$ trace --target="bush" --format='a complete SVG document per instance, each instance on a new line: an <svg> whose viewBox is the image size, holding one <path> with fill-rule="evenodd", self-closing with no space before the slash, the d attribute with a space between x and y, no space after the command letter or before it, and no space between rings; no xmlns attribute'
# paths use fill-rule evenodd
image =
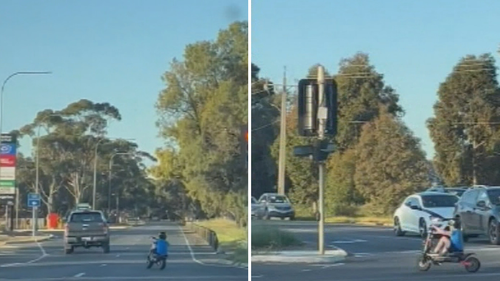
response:
<svg viewBox="0 0 500 281"><path fill-rule="evenodd" d="M292 233L278 229L279 228L268 226L253 226L252 229L252 249L281 249L287 247L295 246L299 246L303 244L300 240L297 239Z"/></svg>

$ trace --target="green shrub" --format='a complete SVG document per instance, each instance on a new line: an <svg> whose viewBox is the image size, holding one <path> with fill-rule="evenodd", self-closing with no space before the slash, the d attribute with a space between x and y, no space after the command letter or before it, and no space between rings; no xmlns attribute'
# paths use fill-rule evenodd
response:
<svg viewBox="0 0 500 281"><path fill-rule="evenodd" d="M270 226L256 226L252 228L252 249L281 249L287 247L295 246L299 246L303 244L302 242L295 237L292 233L278 229L278 228Z"/></svg>

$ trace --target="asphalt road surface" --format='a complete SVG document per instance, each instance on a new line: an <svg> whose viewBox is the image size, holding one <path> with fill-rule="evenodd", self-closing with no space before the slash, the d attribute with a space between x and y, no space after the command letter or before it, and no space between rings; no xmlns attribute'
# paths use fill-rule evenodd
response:
<svg viewBox="0 0 500 281"><path fill-rule="evenodd" d="M466 272L464 268L457 264L447 264L437 267L433 267L427 272L418 272L416 268L416 257L421 246L422 240L416 236L395 237L391 228L375 227L366 227L347 225L326 225L325 230L325 244L332 248L335 246L343 249L352 255L344 263L334 264L270 264L252 263L252 278L258 280L293 281L297 280L320 281L334 280L339 281L355 280L364 281L375 281L408 280L414 281L427 280L452 280L456 281L467 280L473 277L475 281L498 279L500 275L500 246L492 246L484 239L471 239L471 243L466 243L466 251L476 253L482 264L480 271L472 274ZM271 223L281 228L292 232L299 238L313 247L317 246L317 226L316 222L272 221L267 223Z"/></svg>
<svg viewBox="0 0 500 281"><path fill-rule="evenodd" d="M188 240L177 224L166 222L162 222L123 230L112 230L111 251L108 255L103 253L100 248L93 248L89 249L77 248L73 254L67 255L63 253L62 233L54 233L57 238L38 244L11 245L0 248L0 281L14 280L21 281L33 281L100 280L104 281L133 280L206 280L239 281L248 279L247 269L240 268L215 263L218 257L207 246L199 245L189 245ZM150 269L146 269L146 257L151 245L151 236L157 236L160 231L166 231L171 245L166 268L162 271L156 266Z"/></svg>

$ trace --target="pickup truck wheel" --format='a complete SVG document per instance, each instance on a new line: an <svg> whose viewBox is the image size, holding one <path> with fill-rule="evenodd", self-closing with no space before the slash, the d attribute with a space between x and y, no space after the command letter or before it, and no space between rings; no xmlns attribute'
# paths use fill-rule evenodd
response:
<svg viewBox="0 0 500 281"><path fill-rule="evenodd" d="M65 254L72 254L74 251L74 247L72 246L68 248L65 248Z"/></svg>
<svg viewBox="0 0 500 281"><path fill-rule="evenodd" d="M102 245L103 253L109 253L110 251L110 245L108 244L104 244Z"/></svg>

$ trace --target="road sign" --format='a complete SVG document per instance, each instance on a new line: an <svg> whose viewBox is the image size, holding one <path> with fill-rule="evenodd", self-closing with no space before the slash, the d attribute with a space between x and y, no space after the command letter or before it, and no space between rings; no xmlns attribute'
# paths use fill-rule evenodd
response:
<svg viewBox="0 0 500 281"><path fill-rule="evenodd" d="M0 145L0 154L3 155L11 155L15 156L16 154L16 145L14 144L3 143L1 144Z"/></svg>
<svg viewBox="0 0 500 281"><path fill-rule="evenodd" d="M27 203L28 207L39 207L41 204L40 195L35 193L29 193Z"/></svg>

